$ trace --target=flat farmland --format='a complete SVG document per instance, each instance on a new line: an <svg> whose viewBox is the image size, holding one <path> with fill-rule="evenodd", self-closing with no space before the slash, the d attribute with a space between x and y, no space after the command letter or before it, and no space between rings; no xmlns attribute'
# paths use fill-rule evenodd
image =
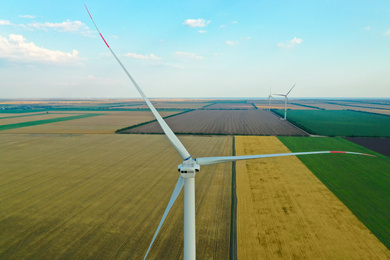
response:
<svg viewBox="0 0 390 260"><path fill-rule="evenodd" d="M30 116L41 115L45 113L46 115L46 112L36 112L34 113L0 113L0 119L4 119L20 117L25 117Z"/></svg>
<svg viewBox="0 0 390 260"><path fill-rule="evenodd" d="M237 194L237 247L238 259L381 259L386 259L390 258L390 252L325 185L297 158L293 157L267 158L255 160L242 161L236 162ZM290 151L275 137L245 137L239 136L236 139L236 155L271 153L285 153ZM340 155L329 155L335 157Z"/></svg>
<svg viewBox="0 0 390 260"><path fill-rule="evenodd" d="M153 102L152 100L152 102L156 109L196 109L201 108L205 106L210 104L211 103L195 102ZM144 104L129 107L129 108L134 109L148 109L148 107L145 102Z"/></svg>
<svg viewBox="0 0 390 260"><path fill-rule="evenodd" d="M160 135L46 135L2 134L0 138L0 184L1 188L0 201L0 259L42 258L49 259L57 258L78 259L139 259L143 258L160 220L179 176L177 166L182 160L165 137ZM232 163L217 165L203 167L196 180L197 257L202 258L227 259L229 255ZM171 210L149 255L149 259L181 259L183 255L183 198L182 193ZM185 136L180 138L189 151L196 156L232 155L232 137L201 137Z"/></svg>
<svg viewBox="0 0 390 260"><path fill-rule="evenodd" d="M377 109L369 108L365 108L359 107L361 108L355 108L352 110L361 111L367 112L371 113L387 115L390 115L390 110Z"/></svg>
<svg viewBox="0 0 390 260"><path fill-rule="evenodd" d="M390 157L390 138L382 138L362 137L346 137L345 139L352 142L367 148L374 151Z"/></svg>
<svg viewBox="0 0 390 260"><path fill-rule="evenodd" d="M284 109L284 100L279 99L277 100L271 100L271 109ZM255 104L257 108L262 109L268 109L269 107L269 101L267 100L258 100L253 102ZM315 109L302 106L296 105L289 103L288 103L287 107L290 109Z"/></svg>
<svg viewBox="0 0 390 260"><path fill-rule="evenodd" d="M320 135L333 136L382 137L390 137L390 117L385 115L380 115L355 111L339 110L291 110L287 112L287 119L294 124L312 134ZM284 115L284 111L280 110L276 110L274 111L280 115Z"/></svg>
<svg viewBox="0 0 390 260"><path fill-rule="evenodd" d="M197 110L171 117L166 119L167 124L170 126L175 133L188 134L224 134L229 135L233 134L254 135L306 135L306 133L295 127L287 122L281 120L271 112L263 110ZM156 121L149 124L144 125L123 131L123 133L162 133L162 130Z"/></svg>
<svg viewBox="0 0 390 260"><path fill-rule="evenodd" d="M279 139L293 152L312 150L312 151L325 150L331 150L352 151L373 154L378 157L343 155L336 156L332 155L302 156L298 157L358 218L390 249L390 158L370 150L341 138L290 138L280 137Z"/></svg>
<svg viewBox="0 0 390 260"><path fill-rule="evenodd" d="M48 113L43 113L45 114L39 113L37 114L36 114L21 116L9 118L1 119L0 121L0 125L16 124L19 123L33 121L44 120L58 118L64 117L68 117L70 115L68 114ZM79 113L80 114L75 114L77 115L81 114Z"/></svg>
<svg viewBox="0 0 390 260"><path fill-rule="evenodd" d="M218 110L223 109L221 110L228 109L226 110L235 109L251 110L256 109L252 103L218 103L205 107L206 110L212 109L211 110L215 109Z"/></svg>
<svg viewBox="0 0 390 260"><path fill-rule="evenodd" d="M2 131L2 133L34 133L63 134L67 133L78 134L85 134L89 133L94 134L100 134L115 133L116 130L124 127L150 121L155 119L153 115L150 111L111 111L95 117L84 118L67 121L53 123L41 125L20 128L16 128L11 130ZM159 112L163 117L177 113L181 111L176 111L174 112ZM63 113L62 116L69 116L69 113ZM90 114L89 110L88 112L83 112Z"/></svg>

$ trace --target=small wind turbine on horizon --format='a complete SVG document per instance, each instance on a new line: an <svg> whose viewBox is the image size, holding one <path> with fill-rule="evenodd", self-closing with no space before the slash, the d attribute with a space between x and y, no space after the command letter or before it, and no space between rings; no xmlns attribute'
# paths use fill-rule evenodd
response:
<svg viewBox="0 0 390 260"><path fill-rule="evenodd" d="M275 94L273 95L284 96L285 98L285 109L284 109L285 111L284 116L284 120L286 120L287 109L288 95L295 86L297 84L294 84L292 88L286 93L288 94Z"/></svg>
<svg viewBox="0 0 390 260"><path fill-rule="evenodd" d="M184 186L184 260L196 260L196 244L195 221L195 176L200 170L200 166L250 159L274 157L298 155L334 153L345 153L363 155L368 155L360 153L340 151L323 151L307 152L257 155L237 156L211 157L204 157L198 158L192 157L174 133L166 123L149 100L124 66L112 50L100 32L86 6L85 6L94 25L102 39L112 54L136 88L149 107L151 111L156 118L168 139L183 159L183 162L178 167L180 175L177 182L172 195L170 199L160 222L147 251L144 258L145 259L150 251L155 240L170 210Z"/></svg>
<svg viewBox="0 0 390 260"><path fill-rule="evenodd" d="M271 91L271 87L270 89L270 93L267 99L269 102L269 110L268 108L269 112L271 108L271 99L276 99L272 96Z"/></svg>

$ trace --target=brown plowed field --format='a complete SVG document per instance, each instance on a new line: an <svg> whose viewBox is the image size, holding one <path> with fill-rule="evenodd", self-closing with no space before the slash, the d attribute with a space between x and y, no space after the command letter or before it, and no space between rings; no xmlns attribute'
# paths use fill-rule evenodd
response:
<svg viewBox="0 0 390 260"><path fill-rule="evenodd" d="M47 135L1 134L0 142L0 259L142 259L149 245L178 179L177 165L181 162L181 158L164 135ZM196 178L196 209L197 255L199 259L229 259L232 163L226 163L202 167ZM179 259L183 257L183 191L170 212L149 254L149 259ZM196 157L232 155L232 137L216 137L184 136L180 138L189 151Z"/></svg>
<svg viewBox="0 0 390 260"><path fill-rule="evenodd" d="M238 259L389 259L390 252L353 214L347 207L314 176L298 158L292 157L268 158L236 162L237 201L237 245ZM290 151L275 137L236 137L236 155L272 153L285 153Z"/></svg>
<svg viewBox="0 0 390 260"><path fill-rule="evenodd" d="M298 135L302 136L306 135L303 131L297 128L285 121L281 120L271 112L264 110L197 110L171 117L166 119L167 124L170 126L175 133L196 134L221 134L264 135L285 135L283 136ZM149 124L144 125L124 131L124 133L163 133L161 128L156 121Z"/></svg>
<svg viewBox="0 0 390 260"><path fill-rule="evenodd" d="M387 156L390 157L390 138L382 138L362 137L345 137L346 140L350 141L367 148Z"/></svg>

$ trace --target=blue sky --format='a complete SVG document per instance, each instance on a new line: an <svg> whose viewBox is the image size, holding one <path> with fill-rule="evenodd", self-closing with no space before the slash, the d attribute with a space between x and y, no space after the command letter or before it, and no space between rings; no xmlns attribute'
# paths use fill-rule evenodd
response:
<svg viewBox="0 0 390 260"><path fill-rule="evenodd" d="M390 0L378 1L303 1L179 1L85 1L97 25L111 47L149 97L266 97L271 87L273 93L284 93L296 82L296 88L291 92L290 97L390 97ZM140 97L98 35L84 7L84 1L36 1L3 1L0 13L0 98L129 98Z"/></svg>

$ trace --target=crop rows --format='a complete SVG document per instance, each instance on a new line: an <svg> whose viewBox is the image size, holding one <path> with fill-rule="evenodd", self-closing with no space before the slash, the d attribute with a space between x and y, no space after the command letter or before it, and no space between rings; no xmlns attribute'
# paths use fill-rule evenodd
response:
<svg viewBox="0 0 390 260"><path fill-rule="evenodd" d="M251 110L256 109L252 103L218 103L205 107L205 109L210 110L232 110L242 109L243 110Z"/></svg>
<svg viewBox="0 0 390 260"><path fill-rule="evenodd" d="M0 259L20 259L24 258L47 259L59 258L74 259L139 259L143 258L169 200L178 178L177 165L181 162L180 157L164 136L120 135L44 135L2 134L0 138L0 156L1 160L0 181L1 194L0 199ZM199 258L227 259L229 255L231 188L231 163L203 167L197 176L196 182L197 252ZM176 259L183 256L183 198L182 193L171 210L149 255L150 259ZM232 155L232 137L199 137L183 136L181 141L194 156Z"/></svg>
<svg viewBox="0 0 390 260"><path fill-rule="evenodd" d="M326 186L312 174L298 158L292 156L290 157L266 158L254 160L237 162L237 225L238 259L386 259L390 257L390 253L386 248ZM275 137L236 137L236 155L271 153L285 153L290 151ZM328 158L322 165L326 173L332 173L333 179L337 175L335 169L326 169L328 164L333 164L332 157L340 157L344 163L351 157L356 155L328 155L320 157L313 156L302 156L302 158L310 158L314 161ZM354 175L353 167L344 167L345 176ZM318 138L284 137L286 140L292 138L298 142L302 139L320 139ZM366 161L373 163L376 158L368 157ZM357 205L361 200L354 196ZM366 214L372 215L372 210L368 210ZM360 190L356 189L355 194ZM310 150L309 146L306 150Z"/></svg>
<svg viewBox="0 0 390 260"><path fill-rule="evenodd" d="M252 135L284 135L288 136L293 135L306 135L303 131L280 119L271 112L263 110L198 110L168 118L166 121L175 133L192 134L224 134L229 135L233 134ZM163 133L161 128L156 121L149 124L144 125L124 131L123 133Z"/></svg>
<svg viewBox="0 0 390 260"><path fill-rule="evenodd" d="M390 137L390 117L385 115L380 115L369 113L344 110L290 110L287 114L287 119L291 122L312 134L331 136L346 136L377 137ZM279 115L283 115L285 111L279 110L275 110Z"/></svg>
<svg viewBox="0 0 390 260"><path fill-rule="evenodd" d="M366 226L390 249L390 173L390 158L373 152L365 148L340 138L305 138L281 137L279 138L291 151L296 152L310 150L314 151L323 150L333 150L359 152L377 155L377 157L350 155L333 155L299 156L300 160L351 210L359 219Z"/></svg>
<svg viewBox="0 0 390 260"><path fill-rule="evenodd" d="M118 129L123 127L153 120L154 118L153 114L149 111L111 111L106 113L103 115L87 112L91 115L97 115L93 117L81 118L72 120L39 125L32 126L3 131L5 133L31 133L66 134L95 134L97 133L102 134L113 133ZM161 112L161 116L167 116L179 112ZM63 113L65 117L68 113Z"/></svg>

